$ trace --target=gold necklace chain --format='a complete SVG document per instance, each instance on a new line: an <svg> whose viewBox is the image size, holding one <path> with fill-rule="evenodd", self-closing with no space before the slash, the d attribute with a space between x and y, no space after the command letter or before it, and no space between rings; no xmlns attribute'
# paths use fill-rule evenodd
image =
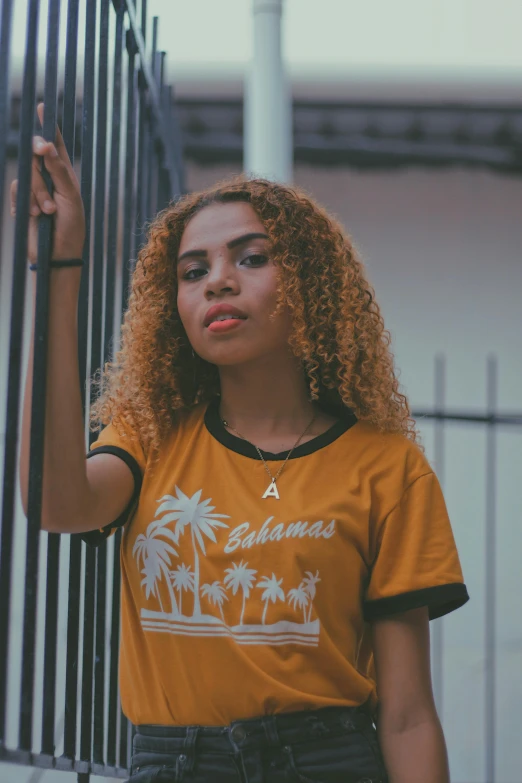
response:
<svg viewBox="0 0 522 783"><path fill-rule="evenodd" d="M221 419L223 425L234 431L237 435L255 448L258 453L263 465L271 480L272 481L262 497L263 500L269 497L280 499L276 483L292 453L299 444L314 422L317 416L317 411L307 426L287 455L283 463L280 467L275 477L272 474L260 450L257 446L247 439L236 429L225 420Z"/></svg>

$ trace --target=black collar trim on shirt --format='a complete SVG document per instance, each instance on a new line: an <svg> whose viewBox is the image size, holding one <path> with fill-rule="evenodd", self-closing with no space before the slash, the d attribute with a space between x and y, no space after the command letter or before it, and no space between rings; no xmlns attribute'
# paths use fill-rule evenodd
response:
<svg viewBox="0 0 522 783"><path fill-rule="evenodd" d="M228 449L247 457L259 460L259 455L254 446L247 441L229 432L222 423L219 413L219 397L209 403L204 418L207 429L212 436ZM309 455L332 443L355 424L357 423L357 419L353 413L347 409L345 414L326 431L307 442L296 447L289 459L293 459ZM260 451L266 461L285 459L289 450L278 453Z"/></svg>

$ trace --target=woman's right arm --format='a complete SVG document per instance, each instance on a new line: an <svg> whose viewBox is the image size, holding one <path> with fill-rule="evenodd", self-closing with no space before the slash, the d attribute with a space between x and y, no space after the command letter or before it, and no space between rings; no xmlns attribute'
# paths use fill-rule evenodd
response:
<svg viewBox="0 0 522 783"><path fill-rule="evenodd" d="M101 454L86 460L84 426L81 403L77 321L81 271L79 267L53 268L50 274L50 297L47 372L47 382L41 527L47 531L59 533L78 533L103 528L122 514L131 499L134 489L134 481L130 468L115 455ZM34 149L28 251L29 261L36 262L38 219L41 212L53 215L54 229L52 259L81 258L84 244L85 225L79 185L58 129L55 145L46 142L40 151L35 138ZM19 472L23 508L27 515L34 338L34 317L36 294L36 273L31 271L33 291L33 320L23 408L22 433ZM38 155L43 156L55 189L51 198L39 171ZM17 181L11 184L11 204L13 215L16 201ZM40 104L38 111L42 122L44 106ZM43 205L49 199L53 205L49 210Z"/></svg>

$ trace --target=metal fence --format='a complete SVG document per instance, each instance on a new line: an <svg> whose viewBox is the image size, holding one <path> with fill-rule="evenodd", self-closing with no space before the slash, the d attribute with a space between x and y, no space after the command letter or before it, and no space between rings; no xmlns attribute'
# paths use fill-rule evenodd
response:
<svg viewBox="0 0 522 783"><path fill-rule="evenodd" d="M171 88L164 83L164 52L157 52L158 18L148 30L147 0L117 0L47 0L48 18L40 20L41 0L28 0L21 103L14 102L9 73L18 42L12 36L14 0L2 0L0 38L0 218L3 213L12 111L19 107L17 149L19 182L13 256L1 258L1 284L9 287L10 310L1 528L0 589L0 761L78 772L78 780L87 783L90 774L125 778L129 760L131 728L121 712L117 680L119 636L119 532L112 547L88 548L78 538L40 533L41 488L45 406L51 219L42 215L39 226L34 372L27 530L22 558L16 556L22 521L17 516L17 467L27 267L27 242L33 135L35 131L52 140L58 122L71 160L81 150L80 181L86 216L86 239L79 305L79 368L84 416L88 407L88 376L110 358L115 336L113 325L119 323L127 302L129 275L144 234L143 223L183 191L182 157ZM39 85L38 34L41 26L46 28L45 75L43 94ZM37 96L45 102L44 130L35 126ZM14 593L22 585L19 611L13 612ZM66 13L66 40L60 41L61 15ZM13 668L19 662L19 682L13 683ZM66 627L64 644L60 644L59 625ZM97 437L86 429L89 445ZM20 639L12 642L19 621ZM83 55L83 75L76 73ZM77 82L82 84L81 102Z"/></svg>

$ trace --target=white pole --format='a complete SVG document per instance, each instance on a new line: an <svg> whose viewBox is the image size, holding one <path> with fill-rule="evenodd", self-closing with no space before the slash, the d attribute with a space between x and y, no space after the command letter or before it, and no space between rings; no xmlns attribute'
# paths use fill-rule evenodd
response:
<svg viewBox="0 0 522 783"><path fill-rule="evenodd" d="M281 29L283 0L253 0L253 56L245 91L244 126L244 169L247 174L281 182L290 182L292 178L292 144L291 99L282 56Z"/></svg>

